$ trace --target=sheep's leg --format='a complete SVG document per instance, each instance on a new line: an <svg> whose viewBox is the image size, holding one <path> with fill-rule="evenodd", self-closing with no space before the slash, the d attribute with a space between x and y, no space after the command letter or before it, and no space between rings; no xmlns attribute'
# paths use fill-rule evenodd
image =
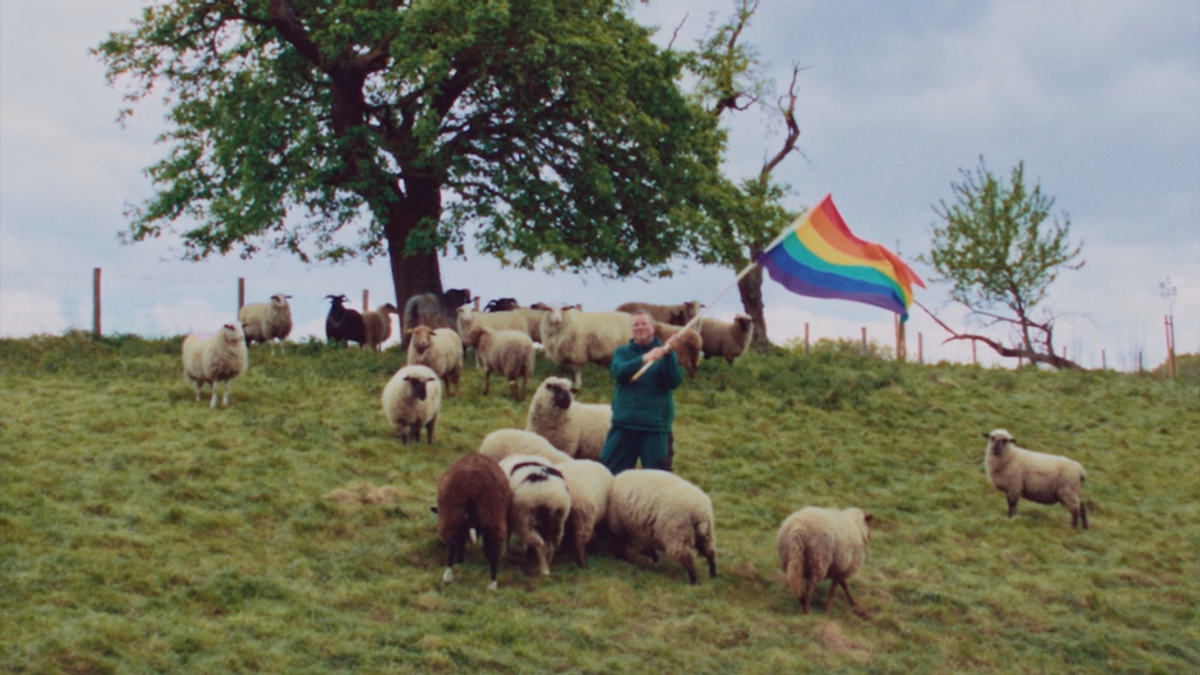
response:
<svg viewBox="0 0 1200 675"><path fill-rule="evenodd" d="M211 385L212 391L212 395L210 404L210 408L215 409L217 405L218 397L218 391L219 383L214 381Z"/></svg>
<svg viewBox="0 0 1200 675"><path fill-rule="evenodd" d="M517 379L509 380L510 391L513 396L515 401L519 402L521 401L521 397L518 392L519 390L519 385Z"/></svg>
<svg viewBox="0 0 1200 675"><path fill-rule="evenodd" d="M198 402L201 400L201 396L202 384L199 382L194 382L195 388L195 401Z"/></svg>
<svg viewBox="0 0 1200 675"><path fill-rule="evenodd" d="M503 554L503 546L504 542L495 534L491 532L485 532L483 535L483 544L485 556L489 564L490 576L490 580L487 588L490 592L498 589L497 578L497 574L499 562Z"/></svg>
<svg viewBox="0 0 1200 675"><path fill-rule="evenodd" d="M576 390L582 390L582 366L580 365L573 366L574 374L574 381Z"/></svg>
<svg viewBox="0 0 1200 675"><path fill-rule="evenodd" d="M228 407L229 403L229 392L231 380L226 380L225 383L224 393L223 400L223 406Z"/></svg>
<svg viewBox="0 0 1200 675"><path fill-rule="evenodd" d="M687 573L690 585L697 585L698 581L693 557L690 552L686 552L679 557L679 561L684 567Z"/></svg>
<svg viewBox="0 0 1200 675"><path fill-rule="evenodd" d="M490 380L491 368L487 368L485 371L485 386L483 392L484 396L488 394L490 386Z"/></svg>
<svg viewBox="0 0 1200 675"><path fill-rule="evenodd" d="M437 420L437 416L435 415L426 426L426 431L428 444L433 444L434 428Z"/></svg>
<svg viewBox="0 0 1200 675"><path fill-rule="evenodd" d="M1083 529L1089 529L1087 518L1086 506L1081 502L1079 505L1079 510Z"/></svg>
<svg viewBox="0 0 1200 675"><path fill-rule="evenodd" d="M1013 518L1017 511L1017 505L1020 498L1012 497L1011 496L1007 498L1008 502L1008 517Z"/></svg>
<svg viewBox="0 0 1200 675"><path fill-rule="evenodd" d="M835 585L831 587L831 597L833 596L836 590L836 585L840 585L852 609L857 611L858 605L851 595L845 578L837 579Z"/></svg>

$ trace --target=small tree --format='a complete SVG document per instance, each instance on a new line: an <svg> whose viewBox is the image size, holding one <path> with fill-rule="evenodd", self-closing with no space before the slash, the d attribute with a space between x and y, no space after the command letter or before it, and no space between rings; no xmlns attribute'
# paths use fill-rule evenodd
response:
<svg viewBox="0 0 1200 675"><path fill-rule="evenodd" d="M955 201L949 205L942 199L933 209L944 224L933 226L931 251L918 259L933 266L942 281L952 284L951 297L991 325L999 323L1011 325L1013 347L984 336L955 332L934 315L934 319L953 336L947 341L963 339L984 342L1003 357L1020 357L1062 368L1080 368L1077 364L1056 354L1053 343L1054 315L1047 310L1035 321L1035 309L1046 297L1048 287L1062 270L1080 269L1085 261L1076 261L1083 245L1073 246L1068 240L1070 222L1068 214L1050 219L1054 198L1043 195L1038 184L1030 190L1025 187L1023 161L1012 170L1008 184L998 181L981 159L975 171L961 170L963 183L951 183ZM998 306L1007 310L1007 315L993 313Z"/></svg>

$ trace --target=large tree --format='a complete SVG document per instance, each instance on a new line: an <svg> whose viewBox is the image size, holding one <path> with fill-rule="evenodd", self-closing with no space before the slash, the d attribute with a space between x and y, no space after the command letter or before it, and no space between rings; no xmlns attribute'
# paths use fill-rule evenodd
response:
<svg viewBox="0 0 1200 675"><path fill-rule="evenodd" d="M1069 241L1070 218L1065 212L1052 218L1053 198L1043 194L1038 183L1030 190L1025 184L1023 161L1013 168L1007 183L993 175L981 157L979 166L972 171L961 170L962 183L952 183L954 202L940 201L933 209L941 221L932 228L932 247L919 258L934 267L942 282L951 283L951 297L989 325L1007 325L1010 329L1010 345L984 335L956 331L931 314L951 335L950 339L982 342L1002 356L1049 364L1059 368L1079 368L1075 362L1057 354L1053 342L1054 314L1048 311L1037 313L1038 306L1046 298L1048 288L1061 271L1079 269L1085 261L1076 261L1083 245L1074 246Z"/></svg>
<svg viewBox="0 0 1200 675"><path fill-rule="evenodd" d="M129 104L160 92L169 111L165 158L147 169L157 192L133 212L128 238L137 241L178 230L190 260L237 251L246 258L264 247L289 250L304 260L389 256L399 306L415 293L442 291L438 252L462 252L470 234L481 251L523 268L593 269L610 276L669 272L667 264L702 218L693 196L712 188L724 139L713 116L678 89L684 55L655 48L649 31L628 17L628 1L616 0L389 0L176 0L147 7L128 31L112 33L94 52L108 64L108 81L127 83Z"/></svg>

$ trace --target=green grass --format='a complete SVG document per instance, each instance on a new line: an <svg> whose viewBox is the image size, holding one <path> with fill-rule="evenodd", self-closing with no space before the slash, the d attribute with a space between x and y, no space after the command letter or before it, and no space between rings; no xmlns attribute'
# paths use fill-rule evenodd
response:
<svg viewBox="0 0 1200 675"><path fill-rule="evenodd" d="M0 342L0 673L244 672L686 673L877 672L883 673L1196 672L1200 667L1200 384L1104 372L1007 371L946 364L920 366L858 356L844 345L822 344L808 358L785 352L743 358L733 367L710 362L677 393L677 472L706 490L715 506L720 577L692 588L676 563L626 563L602 552L583 571L562 555L548 580L526 575L526 561L512 553L501 566L499 593L485 593L486 564L476 546L449 586L440 583L445 553L430 512L440 471L494 428L523 426L526 411L496 386L483 398L481 375L468 371L460 397L445 401L435 444L401 447L379 410L379 393L403 356L294 344L283 357L255 347L250 371L232 384L231 407L214 411L195 401L179 367L179 342L69 335ZM876 515L869 562L849 584L870 618L854 616L839 597L828 615L820 611L828 583L819 586L811 615L802 617L779 572L773 537L784 516L805 505L860 506ZM1073 531L1067 510L1022 502L1017 517L1008 520L1004 498L986 482L981 434L1002 425L1028 447L1072 456L1088 468L1085 494L1092 530ZM603 369L589 368L582 400L608 400L612 383ZM540 363L538 377L554 373L553 363Z"/></svg>

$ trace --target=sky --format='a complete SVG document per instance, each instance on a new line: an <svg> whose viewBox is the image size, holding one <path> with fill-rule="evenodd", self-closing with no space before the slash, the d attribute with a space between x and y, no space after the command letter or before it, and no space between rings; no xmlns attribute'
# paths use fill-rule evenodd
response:
<svg viewBox="0 0 1200 675"><path fill-rule="evenodd" d="M786 203L797 210L830 194L854 234L893 249L928 281L934 272L914 259L929 248L937 202L952 199L951 184L982 160L1000 177L1023 160L1027 180L1055 199L1054 214L1069 214L1072 242L1082 242L1083 269L1061 273L1044 305L1057 316L1055 343L1086 367L1134 368L1140 353L1149 368L1166 357L1164 316L1173 315L1177 352L1200 352L1200 4L1192 0L1119 0L866 2L763 0L744 37L758 48L765 74L786 90L794 64L800 67L796 112L801 148L774 171L792 190ZM177 238L123 246L117 235L128 227L123 211L154 192L142 170L165 155L163 109L152 101L141 104L124 128L116 122L123 90L106 85L103 64L87 53L111 32L128 29L143 3L130 0L83 3L64 0L6 0L0 7L0 337L92 327L93 268L101 268L103 331L153 335L210 330L236 317L237 278L245 278L247 301L263 301L275 291L293 294L294 337L322 335L327 293L345 293L359 309L365 288L372 306L394 299L387 261L309 266L283 254L182 263ZM506 270L491 258L469 253L467 259L442 258L444 287L467 287L485 300L506 295L527 303L581 302L586 310L609 310L630 299L669 303L698 299L725 320L742 310L735 289L718 298L736 272L678 261L673 279L613 281L594 275ZM860 339L863 330L886 347L893 344L893 315L871 306L796 296L768 280L763 286L769 335L777 343L804 337ZM734 9L732 0L655 0L634 4L634 16L661 29L655 39L688 48ZM752 176L783 141L778 118L752 109L732 118L728 175ZM908 324L909 358L915 358L919 334L926 360L1002 362L985 349L954 341L918 308ZM1005 338L1003 330L978 325L948 299L948 286L930 282L915 298L956 328Z"/></svg>

